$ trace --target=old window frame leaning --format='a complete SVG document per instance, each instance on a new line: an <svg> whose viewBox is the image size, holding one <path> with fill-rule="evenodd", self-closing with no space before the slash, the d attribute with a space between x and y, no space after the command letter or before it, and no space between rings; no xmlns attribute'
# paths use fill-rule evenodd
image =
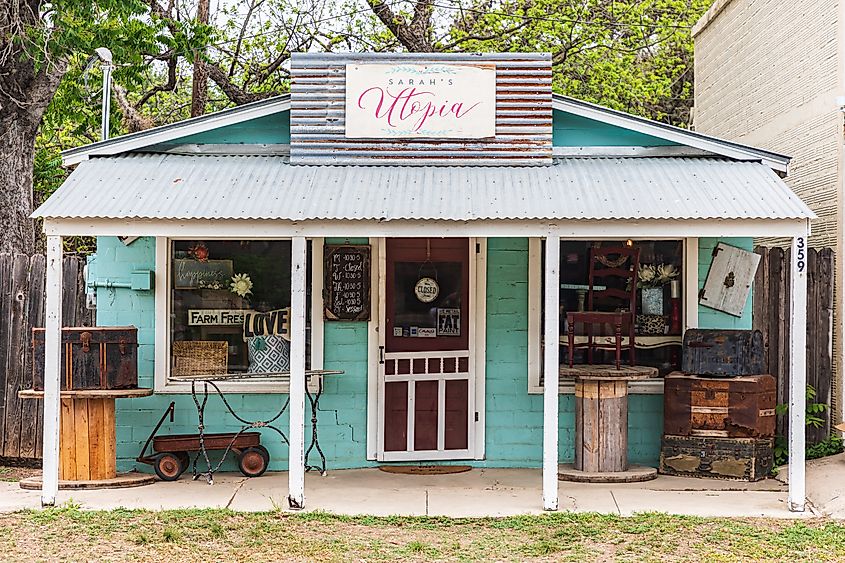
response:
<svg viewBox="0 0 845 563"><path fill-rule="evenodd" d="M528 394L542 394L545 388L541 383L542 354L541 343L542 339L541 328L542 302L542 262L541 258L542 238L529 238L528 289L528 390ZM682 326L683 330L698 327L698 300L699 276L698 251L699 239L695 237L658 237L666 240L681 240L683 244L683 276L682 292L683 311ZM629 392L639 394L663 394L663 378L654 380L629 382ZM574 394L574 381L561 377L559 387L560 394ZM650 237L646 240L658 240L657 237ZM569 240L587 240L585 239L565 239Z"/></svg>
<svg viewBox="0 0 845 563"><path fill-rule="evenodd" d="M197 237L156 237L155 346L155 366L154 387L155 393L191 393L191 383L170 381L171 357L171 277L172 273L171 250L172 242L178 240L193 240ZM310 300L311 328L310 365L313 370L323 369L324 355L324 329L322 296L323 292L323 238L308 238L311 244L310 262L311 274L311 293ZM222 391L230 393L273 393L284 394L289 393L290 385L288 379L277 380L229 381L216 382ZM291 237L257 237L249 240L291 240ZM315 391L320 383L315 376L309 382L309 389ZM220 236L205 239L232 240L240 237Z"/></svg>

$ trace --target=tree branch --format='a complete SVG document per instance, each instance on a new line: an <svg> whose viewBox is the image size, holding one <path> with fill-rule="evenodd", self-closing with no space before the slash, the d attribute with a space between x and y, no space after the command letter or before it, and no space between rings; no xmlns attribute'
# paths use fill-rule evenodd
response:
<svg viewBox="0 0 845 563"><path fill-rule="evenodd" d="M177 82L177 65L178 61L175 53L171 52L170 56L167 60L168 70L168 78L165 84L155 86L142 95L138 102L133 106L137 109L141 107L155 95L160 92L171 91L175 90Z"/></svg>
<svg viewBox="0 0 845 563"><path fill-rule="evenodd" d="M205 63L209 78L217 85L228 99L237 105L241 105L255 101L279 95L281 93L276 91L257 93L248 92L234 84L229 78L226 72L217 65L210 63Z"/></svg>

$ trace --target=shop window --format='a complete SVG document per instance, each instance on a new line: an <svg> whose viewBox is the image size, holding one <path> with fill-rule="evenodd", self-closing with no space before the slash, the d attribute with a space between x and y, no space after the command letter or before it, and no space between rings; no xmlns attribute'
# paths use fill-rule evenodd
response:
<svg viewBox="0 0 845 563"><path fill-rule="evenodd" d="M291 240L176 240L171 242L169 279L170 283L170 348L169 352L170 376L191 375L250 374L278 375L285 378L290 368L290 356ZM306 307L306 366L311 367L311 307ZM311 286L310 245L307 289L310 303Z"/></svg>
<svg viewBox="0 0 845 563"><path fill-rule="evenodd" d="M584 310L588 305L590 247L632 246L640 250L635 329L636 364L657 367L661 376L680 368L682 335L685 316L684 240L567 241L562 239L560 253L560 325L559 329L560 363L568 363L567 312ZM532 286L529 324L530 342L529 391L540 391L543 386L542 368L544 324L544 240L535 240L532 251ZM615 343L613 327L598 327L594 328L594 338L605 340L608 345ZM615 351L611 350L595 350L593 363L613 363ZM586 348L580 348L575 351L574 363L587 363ZM576 329L576 342L586 339L583 325L577 324ZM627 353L623 351L623 361L627 361Z"/></svg>

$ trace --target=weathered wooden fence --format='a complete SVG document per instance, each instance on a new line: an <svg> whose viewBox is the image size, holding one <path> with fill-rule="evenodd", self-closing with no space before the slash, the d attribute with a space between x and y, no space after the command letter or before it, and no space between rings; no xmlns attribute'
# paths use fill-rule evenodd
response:
<svg viewBox="0 0 845 563"><path fill-rule="evenodd" d="M44 326L45 304L45 259L44 255L0 254L0 458L36 459L41 457L42 423L41 401L18 399L18 390L31 387L32 370L31 328ZM63 265L63 326L92 326L92 313L86 307L83 273L84 259L66 256Z"/></svg>
<svg viewBox="0 0 845 563"><path fill-rule="evenodd" d="M790 251L779 248L756 247L755 252L762 256L756 275L753 292L753 327L763 331L768 372L777 379L778 404L788 403L789 384L790 338L789 330L790 310ZM829 248L819 250L810 249L808 254L807 315L807 383L817 391L815 402L831 405L832 395L832 348L834 297L834 252ZM807 427L807 443L815 443L827 437L831 430L830 408L818 415L825 420L820 428ZM787 416L779 416L777 430L782 436L787 436Z"/></svg>

